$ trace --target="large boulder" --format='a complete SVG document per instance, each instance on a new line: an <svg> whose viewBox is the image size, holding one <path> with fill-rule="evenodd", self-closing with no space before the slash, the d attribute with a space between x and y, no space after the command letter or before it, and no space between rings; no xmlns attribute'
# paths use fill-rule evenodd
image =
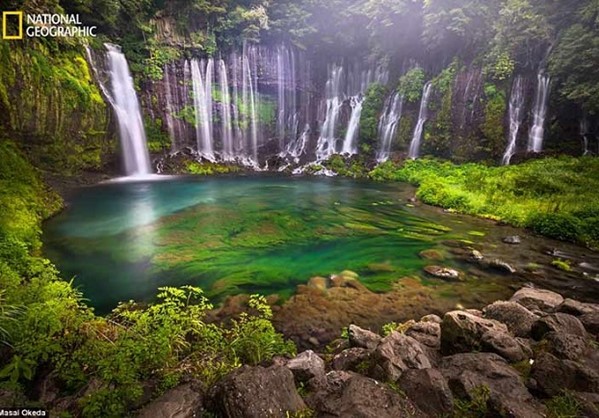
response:
<svg viewBox="0 0 599 418"><path fill-rule="evenodd" d="M577 335L553 332L549 332L544 337L544 344L541 344L542 347L546 347L548 351L560 359L577 360L581 358L590 348L586 338Z"/></svg>
<svg viewBox="0 0 599 418"><path fill-rule="evenodd" d="M312 379L315 378L319 380L324 379L325 371L325 365L324 360L311 350L307 350L287 362L286 367L291 370L295 378L296 382L307 382Z"/></svg>
<svg viewBox="0 0 599 418"><path fill-rule="evenodd" d="M413 338L395 331L383 339L372 355L372 365L370 371L371 376L379 380L395 382L406 369L420 369L431 368L431 363L425 352L419 342Z"/></svg>
<svg viewBox="0 0 599 418"><path fill-rule="evenodd" d="M464 311L453 311L445 314L441 327L441 351L445 354L452 354L475 351L485 351L498 353L510 361L515 362L525 359L526 355L517 340L512 336L509 333L506 325L494 320L482 318Z"/></svg>
<svg viewBox="0 0 599 418"><path fill-rule="evenodd" d="M580 320L574 316L562 313L554 313L543 317L536 321L531 330L531 336L537 340L541 340L545 334L552 332L577 335L584 337L586 336L586 331Z"/></svg>
<svg viewBox="0 0 599 418"><path fill-rule="evenodd" d="M484 308L483 310L485 318L496 320L507 325L510 332L517 337L527 337L529 334L533 325L539 318L539 317L531 312L523 306L515 302L498 301Z"/></svg>
<svg viewBox="0 0 599 418"><path fill-rule="evenodd" d="M501 357L493 353L463 353L443 358L441 365L441 371L448 383L455 397L469 400L477 396L477 392L482 388L487 388L489 396L487 406L490 410L490 416L506 416L522 418L540 418L544 416L544 406L535 400L524 385L518 373Z"/></svg>
<svg viewBox="0 0 599 418"><path fill-rule="evenodd" d="M138 415L139 418L193 418L202 416L202 406L203 396L199 389L193 383L188 383L176 387L166 392L161 396L148 404L141 409Z"/></svg>
<svg viewBox="0 0 599 418"><path fill-rule="evenodd" d="M215 385L211 392L211 410L222 415L232 418L286 417L289 415L306 409L306 405L297 392L292 372L288 368L281 366L272 366L267 368L243 366L228 375Z"/></svg>
<svg viewBox="0 0 599 418"><path fill-rule="evenodd" d="M534 389L544 395L550 397L560 395L565 389L574 391L599 393L599 376L596 358L587 359L583 362L564 359L560 359L554 355L548 352L542 352L537 357L532 367L530 376L534 385Z"/></svg>
<svg viewBox="0 0 599 418"><path fill-rule="evenodd" d="M416 405L422 411L432 416L442 416L450 413L453 408L453 396L449 387L445 379L440 371L436 369L409 369L404 372L397 383L399 387Z"/></svg>
<svg viewBox="0 0 599 418"><path fill-rule="evenodd" d="M563 303L564 299L560 294L544 289L526 288L519 289L511 298L510 301L519 303L531 311L554 312L559 305Z"/></svg>
<svg viewBox="0 0 599 418"><path fill-rule="evenodd" d="M425 418L427 415L423 413L406 397L393 390L387 385L355 373L342 371L332 371L327 374L327 385L321 390L309 396L307 401L311 409L315 410L319 418L334 418L338 417L351 418L382 418L413 417Z"/></svg>
<svg viewBox="0 0 599 418"><path fill-rule="evenodd" d="M348 329L349 339L350 345L353 347L359 347L372 350L376 348L382 339L381 336L371 331L363 329L355 325L351 324Z"/></svg>

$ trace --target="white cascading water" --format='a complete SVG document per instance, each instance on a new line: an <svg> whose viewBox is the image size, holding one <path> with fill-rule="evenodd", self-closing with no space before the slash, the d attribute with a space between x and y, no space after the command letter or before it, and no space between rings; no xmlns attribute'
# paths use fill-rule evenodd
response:
<svg viewBox="0 0 599 418"><path fill-rule="evenodd" d="M502 160L502 165L509 165L512 158L516 151L516 144L522 121L525 100L523 79L519 74L514 80L512 87L509 105L509 131L508 144Z"/></svg>
<svg viewBox="0 0 599 418"><path fill-rule="evenodd" d="M416 126L410 146L408 155L410 159L414 159L418 158L420 150L420 146L423 133L424 126L428 118L428 104L430 96L432 89L432 84L429 80L425 85L423 89L421 102L418 121Z"/></svg>
<svg viewBox="0 0 599 418"><path fill-rule="evenodd" d="M234 160L233 137L231 118L231 104L229 90L229 86L226 66L224 60L219 60L219 78L221 97L221 116L222 130L221 134L222 138L222 156L225 161L230 161Z"/></svg>
<svg viewBox="0 0 599 418"><path fill-rule="evenodd" d="M196 124L196 136L198 153L206 158L213 160L214 157L212 145L211 122L211 111L208 106L209 104L206 93L206 87L200 69L200 64L196 58L191 61L191 74L193 90L193 96Z"/></svg>
<svg viewBox="0 0 599 418"><path fill-rule="evenodd" d="M548 108L548 101L550 90L550 77L544 73L542 69L538 73L537 79L538 79L536 95L533 111L533 124L530 130L528 146L528 151L538 153L542 151L543 146L545 122Z"/></svg>
<svg viewBox="0 0 599 418"><path fill-rule="evenodd" d="M108 51L107 55L111 86L110 101L115 111L118 123L120 140L124 157L125 169L127 176L142 176L151 174L151 168L142 115L132 79L126 59L118 46L105 44Z"/></svg>
<svg viewBox="0 0 599 418"><path fill-rule="evenodd" d="M589 134L589 129L588 120L586 114L583 114L583 116L580 121L579 130L580 135L583 143L583 155L588 155L590 151L589 150L589 142L588 138Z"/></svg>
<svg viewBox="0 0 599 418"><path fill-rule="evenodd" d="M360 121L364 99L362 95L350 97L350 105L352 109L351 115L342 148L342 154L351 155L358 154L357 140L360 126Z"/></svg>
<svg viewBox="0 0 599 418"><path fill-rule="evenodd" d="M325 91L326 97L326 115L321 130L320 137L317 144L316 155L318 161L324 160L336 152L336 142L337 140L335 136L337 123L344 99L341 82L343 74L343 68L334 64L330 67L329 74L329 78L326 83Z"/></svg>
<svg viewBox="0 0 599 418"><path fill-rule="evenodd" d="M390 153L391 145L397 131L397 128L401 119L403 107L403 98L399 92L397 92L388 98L385 105L385 109L379 121L378 133L380 144L376 157L378 162L384 162L388 160Z"/></svg>

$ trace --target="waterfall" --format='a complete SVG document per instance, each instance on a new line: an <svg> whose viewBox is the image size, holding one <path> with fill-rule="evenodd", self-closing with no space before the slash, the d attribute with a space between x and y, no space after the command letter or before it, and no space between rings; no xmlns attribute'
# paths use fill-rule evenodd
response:
<svg viewBox="0 0 599 418"><path fill-rule="evenodd" d="M391 145L396 133L402 115L403 105L403 97L398 92L388 98L385 104L385 109L379 121L378 134L380 142L376 157L378 162L385 162L389 157Z"/></svg>
<svg viewBox="0 0 599 418"><path fill-rule="evenodd" d="M583 115L581 119L580 120L579 127L579 131L583 144L583 155L588 155L590 151L589 150L589 142L588 138L589 134L589 127L588 120L585 112Z"/></svg>
<svg viewBox="0 0 599 418"><path fill-rule="evenodd" d="M533 111L533 125L529 134L528 151L538 153L542 151L544 135L544 128L548 105L548 101L550 90L550 77L544 73L542 69L538 73L538 79L536 95Z"/></svg>
<svg viewBox="0 0 599 418"><path fill-rule="evenodd" d="M349 155L355 155L358 151L357 142L358 132L359 134L360 121L364 99L362 95L358 95L350 98L350 105L352 109L351 115L341 153Z"/></svg>
<svg viewBox="0 0 599 418"><path fill-rule="evenodd" d="M193 96L196 124L196 136L198 153L203 156L211 160L214 159L212 146L211 123L211 107L209 110L209 102L206 93L206 87L201 74L199 62L195 58L191 62L191 72L193 91Z"/></svg>
<svg viewBox="0 0 599 418"><path fill-rule="evenodd" d="M173 106L173 97L171 87L171 79L170 75L169 66L165 65L163 69L165 75L165 79L166 111L166 120L167 128L171 142L171 151L175 153L178 149L178 139L175 130L173 114L174 113Z"/></svg>
<svg viewBox="0 0 599 418"><path fill-rule="evenodd" d="M243 103L247 113L249 107L249 119L250 121L249 128L251 132L250 141L247 148L248 151L246 156L251 159L254 164L258 164L258 157L257 153L258 145L258 128L257 109L258 105L257 82L257 73L255 56L256 51L244 44L244 51L242 59L243 63L242 75L243 79L242 83L243 97Z"/></svg>
<svg viewBox="0 0 599 418"><path fill-rule="evenodd" d="M335 135L337 123L343 103L343 93L341 89L341 83L343 72L343 68L334 64L329 70L329 78L325 86L326 102L326 115L323 123L321 129L320 137L318 141L316 152L317 160L323 160L336 153L336 139Z"/></svg>
<svg viewBox="0 0 599 418"><path fill-rule="evenodd" d="M516 150L516 144L520 128L522 121L522 117L525 99L524 94L524 86L523 79L519 74L513 82L509 105L509 127L510 127L507 147L502 160L502 164L509 165L510 161Z"/></svg>
<svg viewBox="0 0 599 418"><path fill-rule="evenodd" d="M234 159L233 138L231 116L231 105L229 93L229 87L226 64L223 60L219 60L219 77L221 97L221 112L222 134L222 149L223 159L229 161Z"/></svg>
<svg viewBox="0 0 599 418"><path fill-rule="evenodd" d="M142 116L132 79L126 59L119 47L109 44L104 44L108 51L107 56L112 89L109 100L113 107L118 121L120 140L124 158L126 174L130 176L141 176L151 174L150 162Z"/></svg>
<svg viewBox="0 0 599 418"><path fill-rule="evenodd" d="M425 85L423 89L422 98L420 108L418 121L416 126L409 150L408 158L414 159L418 158L420 149L420 145L423 133L424 124L427 120L428 116L428 103L430 96L432 88L432 84L429 80Z"/></svg>

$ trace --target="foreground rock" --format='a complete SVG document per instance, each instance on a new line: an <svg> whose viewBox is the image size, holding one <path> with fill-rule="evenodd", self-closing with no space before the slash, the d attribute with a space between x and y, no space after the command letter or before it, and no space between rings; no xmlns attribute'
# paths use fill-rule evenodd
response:
<svg viewBox="0 0 599 418"><path fill-rule="evenodd" d="M484 310L484 314L485 318L492 319L504 323L512 334L517 337L526 337L530 332L534 323L540 318L531 312L523 306L515 302L507 302L499 301L487 306Z"/></svg>
<svg viewBox="0 0 599 418"><path fill-rule="evenodd" d="M445 357L441 362L441 372L446 379L454 395L460 398L469 399L481 396L481 392L488 392L487 408L500 416L506 416L526 418L543 417L545 409L543 405L536 401L524 385L520 376L505 360L493 353L466 353Z"/></svg>
<svg viewBox="0 0 599 418"><path fill-rule="evenodd" d="M372 377L382 381L396 382L403 372L409 369L420 369L431 368L431 364L420 343L413 338L397 332L393 332L383 339L372 355L373 362L370 373Z"/></svg>
<svg viewBox="0 0 599 418"><path fill-rule="evenodd" d="M382 337L375 333L368 330L363 329L355 325L351 324L348 328L348 333L350 345L354 347L359 347L372 350L376 348L382 339Z"/></svg>
<svg viewBox="0 0 599 418"><path fill-rule="evenodd" d="M564 299L560 294L548 290L529 288L522 288L515 293L510 300L510 301L518 303L532 311L550 312L554 312L559 305L563 303Z"/></svg>
<svg viewBox="0 0 599 418"><path fill-rule="evenodd" d="M454 311L445 314L441 327L441 351L445 354L451 354L475 351L482 351L493 352L498 354L512 362L517 362L525 359L526 355L517 340L509 333L506 325L494 320L482 318L463 311Z"/></svg>
<svg viewBox="0 0 599 418"><path fill-rule="evenodd" d="M453 410L453 395L445 379L440 371L436 369L411 369L404 372L398 382L399 387L416 405L420 409L424 412L432 416L440 416L448 414Z"/></svg>
<svg viewBox="0 0 599 418"><path fill-rule="evenodd" d="M331 417L368 418L426 417L427 415L418 409L414 403L385 384L352 372L334 371L328 373L326 387L322 390L308 397L307 402L311 409L318 411L317 417L327 418Z"/></svg>
<svg viewBox="0 0 599 418"><path fill-rule="evenodd" d="M297 392L294 382L294 376L288 368L280 366L272 366L268 368L243 366L227 376L216 385L211 392L211 411L219 413L226 417L237 418L285 417L306 409L306 405Z"/></svg>
<svg viewBox="0 0 599 418"><path fill-rule="evenodd" d="M324 379L325 371L325 365L324 360L311 350L308 350L301 353L296 357L288 362L285 366L291 370L295 378L296 382L301 383L307 382L313 379L320 380Z"/></svg>
<svg viewBox="0 0 599 418"><path fill-rule="evenodd" d="M191 383L187 383L170 390L165 393L161 396L144 407L139 413L138 418L193 418L202 415L202 403L203 397L199 388Z"/></svg>

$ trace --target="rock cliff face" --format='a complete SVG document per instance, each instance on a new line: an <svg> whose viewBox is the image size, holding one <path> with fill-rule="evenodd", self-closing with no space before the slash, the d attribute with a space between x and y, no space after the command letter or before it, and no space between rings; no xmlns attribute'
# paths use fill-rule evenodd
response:
<svg viewBox="0 0 599 418"><path fill-rule="evenodd" d="M40 42L28 41L18 42L0 41L0 129L3 137L17 141L33 160L36 166L69 175L82 170L106 170L106 164L114 164L118 144L111 121L110 110L95 83L83 47L73 47L63 51L53 51Z"/></svg>

